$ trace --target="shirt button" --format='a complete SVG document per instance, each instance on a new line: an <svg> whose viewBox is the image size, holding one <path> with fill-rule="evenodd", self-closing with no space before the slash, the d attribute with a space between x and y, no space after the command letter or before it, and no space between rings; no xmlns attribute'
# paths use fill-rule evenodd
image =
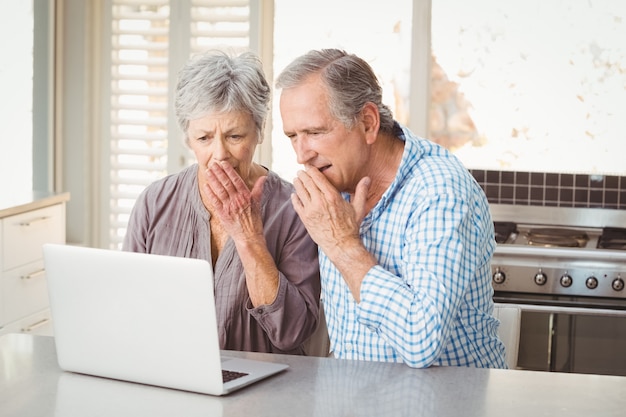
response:
<svg viewBox="0 0 626 417"><path fill-rule="evenodd" d="M353 345L350 343L346 343L345 346L345 350L348 351L352 351L353 349Z"/></svg>
<svg viewBox="0 0 626 417"><path fill-rule="evenodd" d="M262 308L258 308L257 311L258 314L262 314L264 313L264 309Z"/></svg>

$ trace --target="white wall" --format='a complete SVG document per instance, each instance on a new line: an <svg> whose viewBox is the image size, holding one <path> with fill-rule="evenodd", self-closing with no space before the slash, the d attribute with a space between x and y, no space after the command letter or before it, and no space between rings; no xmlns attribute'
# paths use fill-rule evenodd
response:
<svg viewBox="0 0 626 417"><path fill-rule="evenodd" d="M61 103L63 109L58 129L60 144L62 166L57 186L61 191L70 191L70 200L67 206L67 243L92 245L94 241L96 217L94 210L93 197L94 193L93 166L97 158L94 158L93 112L94 90L97 83L92 62L94 41L94 37L97 32L94 15L100 1L62 0L59 4L61 20L59 24L60 45L56 55L59 60Z"/></svg>

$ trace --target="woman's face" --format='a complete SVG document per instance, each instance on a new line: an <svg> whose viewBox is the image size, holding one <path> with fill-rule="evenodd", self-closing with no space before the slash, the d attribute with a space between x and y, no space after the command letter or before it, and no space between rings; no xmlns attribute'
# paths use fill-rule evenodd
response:
<svg viewBox="0 0 626 417"><path fill-rule="evenodd" d="M256 126L252 117L249 113L237 111L233 112L210 113L200 118L191 120L187 131L188 143L194 153L201 173L215 161L227 161L238 173L247 184L251 186L250 182L254 181L252 169L252 162L256 146L259 140Z"/></svg>

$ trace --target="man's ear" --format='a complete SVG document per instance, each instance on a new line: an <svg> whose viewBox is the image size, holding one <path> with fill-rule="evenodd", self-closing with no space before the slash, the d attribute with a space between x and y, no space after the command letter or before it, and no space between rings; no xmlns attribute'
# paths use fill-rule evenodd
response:
<svg viewBox="0 0 626 417"><path fill-rule="evenodd" d="M380 116L378 108L375 104L371 102L367 102L364 106L361 112L361 120L365 135L366 135L366 140L368 144L374 143L378 135L380 124Z"/></svg>

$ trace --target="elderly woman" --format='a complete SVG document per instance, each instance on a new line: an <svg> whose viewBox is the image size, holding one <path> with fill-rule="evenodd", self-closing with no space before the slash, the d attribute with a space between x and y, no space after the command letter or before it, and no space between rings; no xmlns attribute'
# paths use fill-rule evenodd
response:
<svg viewBox="0 0 626 417"><path fill-rule="evenodd" d="M215 295L221 349L278 353L305 354L303 345L315 330L318 322L320 285L317 249L293 208L290 199L294 187L271 171L252 161L256 146L262 141L264 124L269 108L270 90L258 58L250 52L233 57L221 52L210 52L191 60L180 72L175 101L176 115L187 145L195 155L197 163L176 174L168 176L148 186L138 199L132 212L123 246L123 250L204 259L212 263L215 274Z"/></svg>

